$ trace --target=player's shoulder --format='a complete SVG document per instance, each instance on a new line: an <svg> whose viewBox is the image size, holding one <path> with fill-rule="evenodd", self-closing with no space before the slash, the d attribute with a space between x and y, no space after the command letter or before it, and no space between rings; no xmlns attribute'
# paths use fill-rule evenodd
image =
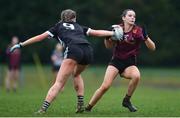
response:
<svg viewBox="0 0 180 118"><path fill-rule="evenodd" d="M60 21L55 23L54 22L54 26L60 25L62 22Z"/></svg>
<svg viewBox="0 0 180 118"><path fill-rule="evenodd" d="M83 25L79 25L84 29L89 29L90 27Z"/></svg>
<svg viewBox="0 0 180 118"><path fill-rule="evenodd" d="M135 24L132 31L134 34L142 32L142 27L139 25Z"/></svg>
<svg viewBox="0 0 180 118"><path fill-rule="evenodd" d="M55 29L58 28L61 24L61 22L60 21L55 23L50 27Z"/></svg>
<svg viewBox="0 0 180 118"><path fill-rule="evenodd" d="M142 30L142 26L137 24L135 24L133 29Z"/></svg>

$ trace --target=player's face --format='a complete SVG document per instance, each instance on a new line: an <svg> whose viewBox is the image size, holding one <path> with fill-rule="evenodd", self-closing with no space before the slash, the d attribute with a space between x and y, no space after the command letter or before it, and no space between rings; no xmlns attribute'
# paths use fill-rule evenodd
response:
<svg viewBox="0 0 180 118"><path fill-rule="evenodd" d="M130 25L134 25L135 24L136 16L135 12L133 11L127 11L126 15L123 17L124 24L125 23L126 23Z"/></svg>

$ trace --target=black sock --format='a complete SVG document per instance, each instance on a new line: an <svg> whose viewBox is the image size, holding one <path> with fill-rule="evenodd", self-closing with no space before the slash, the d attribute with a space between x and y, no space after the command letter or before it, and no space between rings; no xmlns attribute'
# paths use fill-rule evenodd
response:
<svg viewBox="0 0 180 118"><path fill-rule="evenodd" d="M84 105L84 96L77 96L78 102L77 100L78 105Z"/></svg>
<svg viewBox="0 0 180 118"><path fill-rule="evenodd" d="M50 103L46 101L44 101L42 106L42 110L46 111L50 105Z"/></svg>
<svg viewBox="0 0 180 118"><path fill-rule="evenodd" d="M130 101L131 96L130 96L126 94L126 96L124 98L125 101Z"/></svg>
<svg viewBox="0 0 180 118"><path fill-rule="evenodd" d="M85 109L88 111L92 111L91 110L93 106L89 104L88 104Z"/></svg>

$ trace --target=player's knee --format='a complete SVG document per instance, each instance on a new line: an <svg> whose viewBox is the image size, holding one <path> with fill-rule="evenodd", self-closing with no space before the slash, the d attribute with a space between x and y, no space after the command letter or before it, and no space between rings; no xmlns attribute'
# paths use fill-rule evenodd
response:
<svg viewBox="0 0 180 118"><path fill-rule="evenodd" d="M136 81L140 81L140 74L135 74L132 76L132 80L133 79Z"/></svg>

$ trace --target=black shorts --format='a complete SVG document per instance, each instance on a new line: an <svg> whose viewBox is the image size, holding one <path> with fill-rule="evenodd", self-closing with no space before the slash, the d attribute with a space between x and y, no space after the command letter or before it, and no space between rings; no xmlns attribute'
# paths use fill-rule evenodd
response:
<svg viewBox="0 0 180 118"><path fill-rule="evenodd" d="M91 63L92 63L93 59L93 48L88 44L72 44L74 45L67 46L65 51L64 54L64 59L65 59L69 58L74 60L79 64L83 65L87 65Z"/></svg>
<svg viewBox="0 0 180 118"><path fill-rule="evenodd" d="M124 59L119 59L116 57L112 57L111 61L110 61L109 65L111 65L117 68L118 69L120 74L128 67L133 65L137 65L136 58L136 56L132 56L132 57L127 58L129 59L126 59L122 60Z"/></svg>

